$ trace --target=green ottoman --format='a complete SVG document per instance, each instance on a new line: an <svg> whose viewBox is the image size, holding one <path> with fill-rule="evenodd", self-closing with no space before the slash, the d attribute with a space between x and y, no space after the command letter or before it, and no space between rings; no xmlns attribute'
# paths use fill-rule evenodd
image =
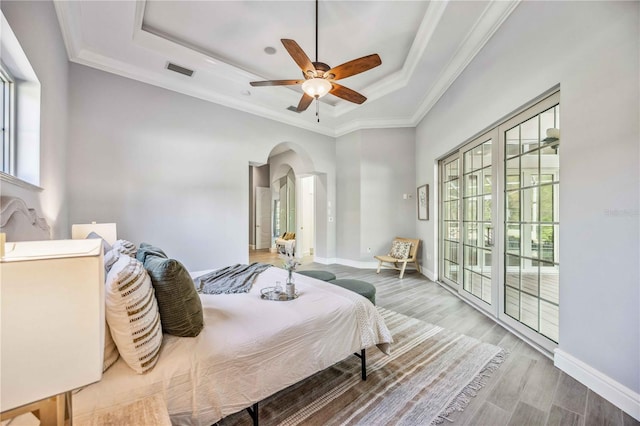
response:
<svg viewBox="0 0 640 426"><path fill-rule="evenodd" d="M372 284L360 280L350 279L336 279L329 281L332 284L339 286L357 293L363 296L369 300L375 305L375 300L376 288Z"/></svg>
<svg viewBox="0 0 640 426"><path fill-rule="evenodd" d="M317 270L310 270L306 271L300 271L298 272L299 274L314 278L319 280L326 281L336 280L336 275L332 273L327 271Z"/></svg>

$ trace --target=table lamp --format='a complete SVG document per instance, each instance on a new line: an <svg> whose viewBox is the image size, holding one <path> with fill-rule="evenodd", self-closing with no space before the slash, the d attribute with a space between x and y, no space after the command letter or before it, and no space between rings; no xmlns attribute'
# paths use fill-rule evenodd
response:
<svg viewBox="0 0 640 426"><path fill-rule="evenodd" d="M102 243L97 239L55 240L6 243L4 253L0 260L0 409L3 420L39 408L42 424L64 424L64 406L72 420L70 395L72 390L100 380L102 376L105 324L104 273ZM43 419L44 409L36 403L55 396L58 406L52 421ZM62 418L59 411L62 407Z"/></svg>
<svg viewBox="0 0 640 426"><path fill-rule="evenodd" d="M92 232L94 232L102 237L108 244L113 245L117 239L117 230L116 223L99 223L93 222L89 224L72 224L72 239L84 239Z"/></svg>

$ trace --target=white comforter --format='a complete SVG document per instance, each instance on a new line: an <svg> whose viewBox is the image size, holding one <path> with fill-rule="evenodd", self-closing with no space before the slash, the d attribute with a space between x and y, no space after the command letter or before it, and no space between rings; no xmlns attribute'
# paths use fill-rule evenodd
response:
<svg viewBox="0 0 640 426"><path fill-rule="evenodd" d="M278 280L284 283L287 272L278 268L270 268L259 276L249 293L226 295L201 295L205 324L204 330L195 338L181 338L165 335L161 355L155 369L144 375L135 374L121 359L104 374L101 381L85 388L73 396L74 418L85 417L157 393L164 396L173 424L211 424L228 415L239 411L365 348L377 345L383 352L388 353L391 336L379 313L371 303L361 296L337 286L296 274L296 286L300 296L292 301L283 302L262 300L259 293L262 288L272 286Z"/></svg>

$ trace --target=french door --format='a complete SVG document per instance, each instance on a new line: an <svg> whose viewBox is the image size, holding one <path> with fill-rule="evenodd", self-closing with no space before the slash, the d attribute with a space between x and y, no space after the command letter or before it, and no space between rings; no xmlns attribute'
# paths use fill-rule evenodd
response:
<svg viewBox="0 0 640 426"><path fill-rule="evenodd" d="M484 134L468 142L452 154L440 161L440 257L439 280L454 288L461 296L489 314L497 318L546 349L552 350L559 339L559 247L558 243L559 225L559 93L555 93Z"/></svg>

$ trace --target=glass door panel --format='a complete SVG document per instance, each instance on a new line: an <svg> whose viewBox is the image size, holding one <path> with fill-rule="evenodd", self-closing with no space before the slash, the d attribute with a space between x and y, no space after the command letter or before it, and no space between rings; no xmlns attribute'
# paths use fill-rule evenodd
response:
<svg viewBox="0 0 640 426"><path fill-rule="evenodd" d="M504 249L503 312L499 316L518 323L557 344L559 337L559 245L558 241L559 227L558 203L559 199L559 96L554 95L500 127L505 157L504 162L505 183L504 192Z"/></svg>
<svg viewBox="0 0 640 426"><path fill-rule="evenodd" d="M441 210L440 255L441 260L440 267L440 280L456 288L461 278L459 274L460 268L460 233L459 229L460 225L459 209L460 198L459 175L460 171L459 166L459 159L457 154L440 162L441 185L442 191Z"/></svg>
<svg viewBox="0 0 640 426"><path fill-rule="evenodd" d="M492 161L495 137L486 135L479 138L462 148L463 168L462 180L463 184L463 203L462 226L464 238L463 247L463 271L462 294L477 302L482 301L485 308L493 304L492 300L495 293L494 284L492 280L494 263L492 254L494 243L493 201L494 199L493 178L496 174L494 170Z"/></svg>

